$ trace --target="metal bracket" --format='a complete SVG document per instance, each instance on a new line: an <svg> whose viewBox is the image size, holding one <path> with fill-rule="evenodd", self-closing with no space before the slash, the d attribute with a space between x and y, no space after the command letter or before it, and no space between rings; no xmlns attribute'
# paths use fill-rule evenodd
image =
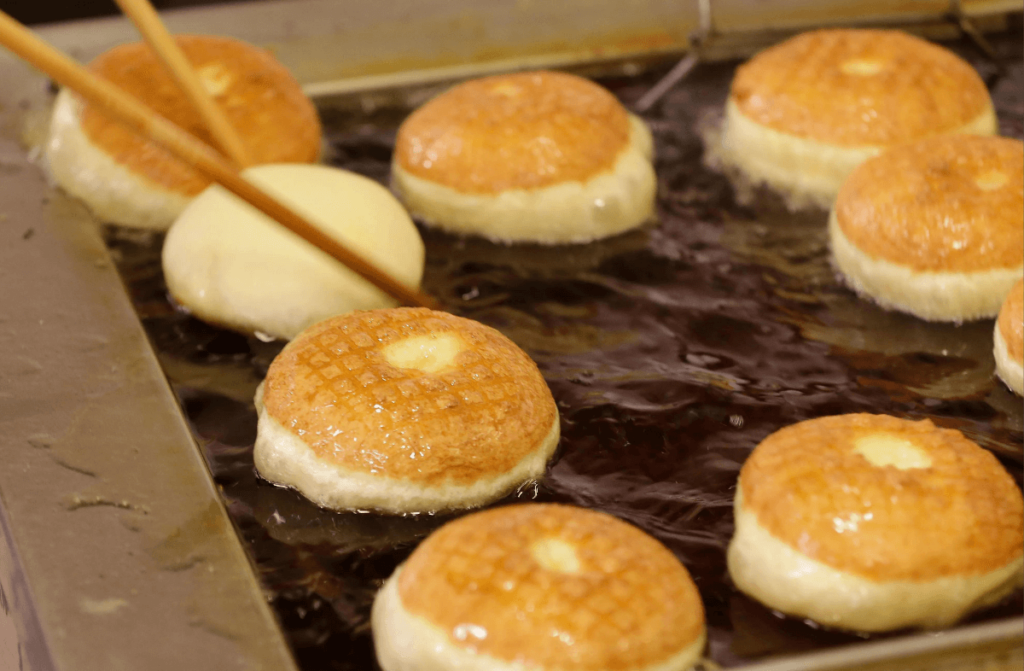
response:
<svg viewBox="0 0 1024 671"><path fill-rule="evenodd" d="M950 0L949 18L958 26L960 30L974 45L986 57L998 68L1000 76L1005 73L1005 65L990 43L984 36L964 10L962 0Z"/></svg>
<svg viewBox="0 0 1024 671"><path fill-rule="evenodd" d="M699 27L697 32L690 36L690 48L686 55L659 81L636 102L634 106L635 111L642 113L647 111L669 91L690 74L700 61L702 49L706 48L713 35L713 23L712 0L698 0L699 20Z"/></svg>

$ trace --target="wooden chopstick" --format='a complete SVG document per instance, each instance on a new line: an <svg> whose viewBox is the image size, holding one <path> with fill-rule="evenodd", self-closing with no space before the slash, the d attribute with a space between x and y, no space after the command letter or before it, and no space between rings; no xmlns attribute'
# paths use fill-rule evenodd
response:
<svg viewBox="0 0 1024 671"><path fill-rule="evenodd" d="M107 81L96 76L34 35L30 30L0 10L0 44L62 85L74 91L112 117L159 144L212 180L272 218L300 237L328 254L371 283L403 304L434 308L438 305L432 298L399 282L345 245L329 237L291 209L241 177L235 168L213 149L145 106L136 99Z"/></svg>
<svg viewBox="0 0 1024 671"><path fill-rule="evenodd" d="M148 0L115 0L121 9L133 22L148 44L154 51L200 116L217 144L231 160L243 168L253 164L238 133L203 85L198 75Z"/></svg>

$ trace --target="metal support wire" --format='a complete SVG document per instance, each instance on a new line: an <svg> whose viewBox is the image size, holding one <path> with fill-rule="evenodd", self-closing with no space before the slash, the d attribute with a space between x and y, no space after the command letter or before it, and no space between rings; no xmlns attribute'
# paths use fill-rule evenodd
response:
<svg viewBox="0 0 1024 671"><path fill-rule="evenodd" d="M690 47L687 54L660 80L637 101L634 106L635 111L642 113L647 111L669 91L690 74L700 61L700 51L706 47L712 37L713 27L712 0L698 0L699 18L698 32L690 37Z"/></svg>
<svg viewBox="0 0 1024 671"><path fill-rule="evenodd" d="M984 36L964 10L962 0L951 0L949 14L953 22L957 24L962 34L969 38L976 48L996 66L1001 74L1005 71L1005 65L991 44Z"/></svg>
<svg viewBox="0 0 1024 671"><path fill-rule="evenodd" d="M633 104L634 111L641 113L648 111L670 90L676 86L692 72L702 59L702 53L707 47L714 35L712 0L697 0L699 12L699 28L690 38L690 48L686 55L660 80ZM997 68L999 77L1005 73L1005 63L965 11L962 0L950 0L947 16L982 54Z"/></svg>

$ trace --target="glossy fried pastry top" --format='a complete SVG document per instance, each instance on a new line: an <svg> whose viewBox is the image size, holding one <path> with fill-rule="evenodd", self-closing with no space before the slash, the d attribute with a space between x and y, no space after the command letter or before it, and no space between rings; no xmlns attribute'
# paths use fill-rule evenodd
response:
<svg viewBox="0 0 1024 671"><path fill-rule="evenodd" d="M1006 565L1024 552L1024 501L1014 481L993 455L954 430L938 428L928 420L915 422L882 415L852 414L805 421L777 431L759 444L741 470L743 504L772 535L806 555L829 566L874 580L929 581L940 577L984 573Z"/></svg>
<svg viewBox="0 0 1024 671"><path fill-rule="evenodd" d="M563 73L541 71L481 78L458 85L419 108L399 128L395 152L398 165L411 174L465 193L491 194L511 189L532 189L569 181L584 181L611 168L630 140L630 128L626 110L608 91L586 79Z"/></svg>
<svg viewBox="0 0 1024 671"><path fill-rule="evenodd" d="M705 629L702 601L687 571L667 549L645 533L606 514L563 505L529 504L494 509L464 517L442 527L417 548L400 573L398 591L404 608L446 631L453 644L501 659L555 669L634 669L657 663L693 644Z"/></svg>
<svg viewBox="0 0 1024 671"><path fill-rule="evenodd" d="M948 50L899 31L840 29L807 32L763 51L738 69L731 90L731 99L745 116L760 124L785 133L838 145L892 145L958 129L982 114L991 104L985 85L971 66Z"/></svg>
<svg viewBox="0 0 1024 671"><path fill-rule="evenodd" d="M505 473L537 448L552 429L557 416L552 395L531 358L498 331L477 322L432 310L401 308L350 313L323 321L298 335L271 364L264 384L263 405L270 416L305 442L321 460L355 471L436 486L448 481L463 484Z"/></svg>
<svg viewBox="0 0 1024 671"><path fill-rule="evenodd" d="M998 326L1011 359L1020 363L1024 362L1024 280L1018 280L1007 296L998 316Z"/></svg>
<svg viewBox="0 0 1024 671"><path fill-rule="evenodd" d="M1024 258L1024 143L1014 139L953 134L892 149L860 165L845 182L835 204L836 219L844 235L862 252L922 271L952 271L965 272L1020 267Z"/></svg>
<svg viewBox="0 0 1024 671"><path fill-rule="evenodd" d="M254 163L315 162L319 154L321 131L316 110L289 72L265 50L226 37L182 35L175 38L202 81L238 132ZM112 82L163 116L209 144L215 146L201 119L148 46L142 42L115 47L96 58L88 67L92 72ZM211 182L160 147L106 116L89 103L83 103L82 124L86 136L120 163L163 187L189 195L197 194Z"/></svg>

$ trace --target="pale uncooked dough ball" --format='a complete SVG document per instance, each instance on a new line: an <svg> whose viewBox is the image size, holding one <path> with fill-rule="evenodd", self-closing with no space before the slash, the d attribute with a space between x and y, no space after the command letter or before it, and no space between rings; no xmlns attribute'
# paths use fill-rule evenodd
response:
<svg viewBox="0 0 1024 671"><path fill-rule="evenodd" d="M172 297L202 320L244 332L256 332L289 340L308 326L330 316L355 310L393 307L397 302L350 270L219 186L210 186L190 204L169 230L163 252L163 264L167 285ZM282 164L250 167L242 175L279 199L410 288L418 288L424 265L424 246L416 228L398 201L382 186L364 177L337 169L314 165Z"/></svg>

